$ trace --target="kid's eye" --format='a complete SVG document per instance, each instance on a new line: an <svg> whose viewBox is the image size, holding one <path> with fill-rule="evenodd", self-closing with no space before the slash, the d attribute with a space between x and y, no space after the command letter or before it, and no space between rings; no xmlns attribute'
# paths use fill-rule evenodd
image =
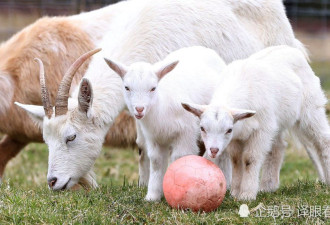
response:
<svg viewBox="0 0 330 225"><path fill-rule="evenodd" d="M68 136L66 139L66 143L70 142L71 141L75 140L76 136L77 135L70 135L72 136Z"/></svg>
<svg viewBox="0 0 330 225"><path fill-rule="evenodd" d="M130 89L126 86L125 85L125 90L128 91L130 91Z"/></svg>
<svg viewBox="0 0 330 225"><path fill-rule="evenodd" d="M202 127L200 128L202 132L205 132L205 129Z"/></svg>
<svg viewBox="0 0 330 225"><path fill-rule="evenodd" d="M155 91L156 87L154 87L149 91L151 92Z"/></svg>
<svg viewBox="0 0 330 225"><path fill-rule="evenodd" d="M226 134L230 134L232 131L232 129L228 129L226 133Z"/></svg>

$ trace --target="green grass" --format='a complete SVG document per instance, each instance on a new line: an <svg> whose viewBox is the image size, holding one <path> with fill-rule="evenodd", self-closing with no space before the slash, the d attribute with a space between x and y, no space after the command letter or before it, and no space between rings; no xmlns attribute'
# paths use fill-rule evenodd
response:
<svg viewBox="0 0 330 225"><path fill-rule="evenodd" d="M329 206L328 216L330 216L330 188L318 182L316 172L305 151L297 150L290 146L286 153L280 176L281 186L275 193L259 193L256 201L246 202L235 201L230 195L228 191L222 204L216 211L209 213L194 213L190 211L175 210L169 207L164 199L158 203L145 202L144 197L147 189L137 187L138 175L138 155L137 150L127 149L111 149L105 148L96 163L95 170L100 188L87 192L83 190L53 192L48 190L46 181L48 152L45 144L30 144L13 160L8 165L3 183L0 188L0 224L330 224L330 217L326 217L324 211L319 216L298 216L298 209L304 205L311 207L319 206L324 207ZM262 203L267 210L263 210L263 213L271 212L272 207L279 207L280 217L272 217L268 215L262 218L257 216L257 211L252 213L249 218L240 218L238 214L239 206L245 202L251 209ZM322 63L313 63L312 66L316 73L320 76L323 87L330 90L330 64ZM290 206L294 213L288 218L284 217L280 207Z"/></svg>
<svg viewBox="0 0 330 225"><path fill-rule="evenodd" d="M129 149L123 150L105 148L96 163L95 168L100 188L87 192L83 190L77 191L67 191L53 192L48 190L46 182L47 164L47 147L42 144L30 144L20 155L9 163L3 185L0 188L0 224L110 224L205 224L276 224L325 224L329 224L329 219L323 215L316 217L298 217L298 209L301 205L318 206L330 206L329 188L317 181L317 174L305 152L300 150L288 149L281 172L281 188L274 193L263 193L259 194L256 201L246 202L235 201L227 191L223 204L215 211L210 213L196 213L189 211L176 210L169 207L164 199L158 203L148 203L143 200L147 189L137 187L138 171L138 154L136 150ZM288 218L257 217L257 212L252 213L249 218L240 218L238 214L239 206L245 202L251 209L263 202L265 208L289 205L294 212L292 216Z"/></svg>
<svg viewBox="0 0 330 225"><path fill-rule="evenodd" d="M262 224L283 223L290 224L310 224L320 222L326 223L326 218L323 217L311 218L298 217L296 212L289 218L258 218L255 213L248 218L240 218L237 213L241 203L234 200L227 194L223 204L215 212L207 213L194 213L190 211L175 210L168 207L165 201L158 203L148 203L144 202L145 189L139 188L134 185L117 186L103 185L97 190L89 192L80 191L76 192L52 192L46 189L38 187L32 190L24 190L5 187L1 189L2 194L0 198L0 219L3 224L9 223L54 224L126 224L130 223L153 224L168 224L170 223L179 224ZM329 194L328 189L320 184L311 182L297 182L292 185L282 188L274 194L260 194L257 200L248 204L251 208L262 202L266 207L271 206L290 205L295 212L300 204L315 205L323 205L328 204L327 199Z"/></svg>

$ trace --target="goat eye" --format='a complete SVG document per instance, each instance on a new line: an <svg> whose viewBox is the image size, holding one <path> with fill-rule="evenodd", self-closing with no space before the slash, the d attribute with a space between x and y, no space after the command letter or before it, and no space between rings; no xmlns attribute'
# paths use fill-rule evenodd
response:
<svg viewBox="0 0 330 225"><path fill-rule="evenodd" d="M66 139L66 143L70 142L71 141L75 140L76 136L77 135L70 135L72 136L68 136Z"/></svg>
<svg viewBox="0 0 330 225"><path fill-rule="evenodd" d="M126 85L125 87L126 91L130 91L130 90Z"/></svg>
<svg viewBox="0 0 330 225"><path fill-rule="evenodd" d="M226 134L230 134L232 131L232 129L228 129L226 133Z"/></svg>
<svg viewBox="0 0 330 225"><path fill-rule="evenodd" d="M156 87L154 87L149 91L151 92L155 91Z"/></svg>
<svg viewBox="0 0 330 225"><path fill-rule="evenodd" d="M200 128L202 132L205 132L205 129L202 127Z"/></svg>

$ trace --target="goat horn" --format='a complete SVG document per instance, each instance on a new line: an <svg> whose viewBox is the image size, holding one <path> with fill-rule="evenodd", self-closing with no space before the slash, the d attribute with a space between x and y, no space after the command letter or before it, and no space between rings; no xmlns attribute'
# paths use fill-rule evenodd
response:
<svg viewBox="0 0 330 225"><path fill-rule="evenodd" d="M57 95L55 105L55 116L63 115L67 113L68 109L68 103L69 93L72 81L75 74L82 64L89 58L96 53L102 50L99 48L94 50L93 50L86 53L79 57L70 67L64 76L60 84Z"/></svg>
<svg viewBox="0 0 330 225"><path fill-rule="evenodd" d="M45 79L45 74L43 62L38 58L33 59L38 63L39 63L40 73L40 79L41 93L42 101L45 113L47 116L49 120L52 116L53 110L52 106L50 102L48 88L47 90Z"/></svg>

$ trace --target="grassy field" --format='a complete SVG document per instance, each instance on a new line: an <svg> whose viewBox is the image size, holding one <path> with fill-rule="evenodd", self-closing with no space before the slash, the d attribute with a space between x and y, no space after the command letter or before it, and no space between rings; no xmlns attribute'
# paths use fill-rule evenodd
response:
<svg viewBox="0 0 330 225"><path fill-rule="evenodd" d="M111 149L105 148L96 163L95 168L100 188L87 192L83 190L77 191L67 191L53 192L48 190L46 180L48 154L46 144L30 144L13 160L8 165L4 179L0 189L0 224L330 224L330 188L318 182L316 172L305 151L289 146L281 172L281 187L274 193L260 193L256 201L244 202L234 200L227 191L224 202L216 211L209 213L196 213L171 209L164 199L158 203L150 203L143 201L147 189L137 187L138 175L138 155L137 150L127 149ZM314 69L320 76L324 87L330 90L330 81L329 77L330 65L323 63L314 63ZM259 210L252 212L249 218L240 218L238 214L239 206L245 202L251 209L262 206Z"/></svg>
<svg viewBox="0 0 330 225"><path fill-rule="evenodd" d="M291 148L287 150L284 164L281 173L281 188L274 193L260 193L256 201L246 202L235 201L227 192L224 202L215 212L207 213L195 213L188 211L179 211L170 208L164 199L159 203L148 203L143 200L147 189L137 187L138 170L137 166L138 158L138 152L130 149L122 150L105 148L97 162L95 168L100 188L89 192L82 190L74 192L70 191L53 192L47 189L46 179L47 165L47 147L42 144L31 144L17 157L11 162L7 169L6 177L0 189L0 224L17 224L21 223L34 224L161 224L272 224L330 224L324 207L330 206L329 188L317 181L317 176L311 162L304 151ZM238 214L239 206L245 202L251 209L262 203L264 207L251 214L249 218L240 218ZM310 207L321 206L322 210L319 216L300 216L303 205ZM292 211L291 217L285 217L285 209L288 205ZM271 215L275 211L280 215ZM264 217L259 217L261 211Z"/></svg>
<svg viewBox="0 0 330 225"><path fill-rule="evenodd" d="M259 194L256 201L242 202L234 200L227 191L223 204L215 211L210 213L196 213L171 209L164 199L158 203L148 203L143 200L147 189L137 187L138 175L138 154L136 150L128 149L111 149L105 148L96 163L95 170L100 188L87 192L83 190L74 192L70 191L53 192L48 190L46 181L48 152L45 144L30 144L13 160L8 165L4 179L0 189L0 224L153 224L309 224L330 224L330 188L318 182L316 172L306 153L302 150L298 150L289 145L281 172L281 187L274 193L263 193ZM6 40L12 33L36 20L37 15L29 14L19 17L0 13L0 41ZM315 50L311 52L312 59L323 58L317 54L328 52L326 46L330 46L328 37L319 47L320 40L304 38L305 34L301 34L300 38L310 49ZM320 77L324 88L330 91L330 63L325 61L312 63L313 69ZM238 214L239 206L245 202L251 209L263 204L262 209L251 213L250 218L240 218ZM307 210L308 215L303 215L303 209ZM288 208L292 211L288 214Z"/></svg>
<svg viewBox="0 0 330 225"><path fill-rule="evenodd" d="M171 209L164 199L158 203L150 203L143 201L147 189L137 187L138 175L138 155L137 150L129 149L111 149L105 148L96 163L95 168L100 188L87 192L83 190L77 191L67 191L53 192L48 190L46 180L48 154L46 144L30 144L13 160L8 165L3 183L0 188L0 224L134 224L280 224L330 224L330 188L318 182L316 171L304 150L298 150L291 146L287 150L280 177L281 187L274 193L260 193L255 201L246 202L237 201L231 197L228 190L223 204L215 211L210 213L196 213ZM320 75L323 85L326 89L330 88L329 71L329 64L319 63L313 65L316 72ZM238 214L239 206L245 202L251 210L258 206L263 206L258 210L254 210L248 218L240 218Z"/></svg>

